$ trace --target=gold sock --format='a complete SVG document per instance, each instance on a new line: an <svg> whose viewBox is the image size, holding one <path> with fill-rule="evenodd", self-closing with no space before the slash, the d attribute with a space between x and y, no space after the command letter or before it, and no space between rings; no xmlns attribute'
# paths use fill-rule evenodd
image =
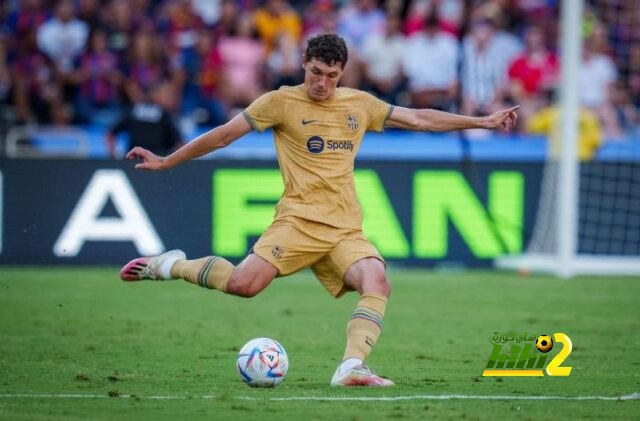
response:
<svg viewBox="0 0 640 421"><path fill-rule="evenodd" d="M347 325L347 343L343 360L350 358L357 358L364 361L374 346L381 331L382 327L382 322L388 298L382 295L371 293L367 293L362 295L352 316Z"/></svg>
<svg viewBox="0 0 640 421"><path fill-rule="evenodd" d="M214 289L226 292L226 286L231 274L236 267L225 259L217 256L211 256L194 260L177 260L171 268L171 276L174 278L181 278L205 288Z"/></svg>

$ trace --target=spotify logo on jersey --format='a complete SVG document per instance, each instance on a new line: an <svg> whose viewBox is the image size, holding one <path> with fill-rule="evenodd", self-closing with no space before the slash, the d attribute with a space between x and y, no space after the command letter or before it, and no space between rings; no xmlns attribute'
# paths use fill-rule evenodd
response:
<svg viewBox="0 0 640 421"><path fill-rule="evenodd" d="M324 140L319 136L313 136L307 140L307 147L310 153L317 154L322 152L324 148Z"/></svg>

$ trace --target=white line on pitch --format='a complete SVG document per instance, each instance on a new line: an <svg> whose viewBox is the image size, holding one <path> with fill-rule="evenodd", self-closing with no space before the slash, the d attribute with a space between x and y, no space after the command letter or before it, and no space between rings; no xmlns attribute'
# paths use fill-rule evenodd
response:
<svg viewBox="0 0 640 421"><path fill-rule="evenodd" d="M331 397L306 396L278 397L239 397L233 398L238 400L261 401L394 401L417 400L528 400L532 401L545 400L566 400L573 401L596 400L608 401L631 400L640 400L640 394L636 392L631 394L619 396L523 396L497 395L461 395L457 394L437 395L379 396L371 397L353 396ZM131 398L139 399L168 400L202 399L209 400L219 398L214 395L190 396L142 396L122 394L115 396L92 394L0 394L0 399L19 398L38 398L42 399L51 398L74 399Z"/></svg>

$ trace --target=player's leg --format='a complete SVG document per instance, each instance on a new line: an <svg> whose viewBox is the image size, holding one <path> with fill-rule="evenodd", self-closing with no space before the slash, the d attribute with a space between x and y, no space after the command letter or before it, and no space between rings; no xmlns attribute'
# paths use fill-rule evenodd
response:
<svg viewBox="0 0 640 421"><path fill-rule="evenodd" d="M216 289L226 293L248 298L255 296L270 284L279 272L273 265L254 253L248 256L236 267L225 259L217 256L208 257L195 260L177 260L171 269L172 278L180 278L209 289Z"/></svg>
<svg viewBox="0 0 640 421"><path fill-rule="evenodd" d="M332 386L392 386L393 382L372 373L364 363L365 360L375 345L382 329L382 322L391 288L385 274L385 267L382 261L374 257L368 257L355 262L347 271L344 276L344 283L346 287L356 290L361 296L347 326L347 342L342 363L338 368L332 380Z"/></svg>
<svg viewBox="0 0 640 421"><path fill-rule="evenodd" d="M312 270L323 285L333 296L338 297L350 290L359 291L360 299L347 325L347 344L342 364L337 369L331 383L335 386L392 386L393 382L375 375L364 365L364 361L371 351L381 331L382 323L387 301L391 290L385 274L385 265L382 258L376 249L360 231L351 234L341 241L321 260L312 266Z"/></svg>
<svg viewBox="0 0 640 421"><path fill-rule="evenodd" d="M208 289L216 289L229 294L245 297L252 297L267 287L279 271L270 263L255 254L251 254L236 267L224 258L217 256L211 256L187 261L185 253L177 249L172 251L153 257L135 259L127 264L120 273L122 279L128 281L134 281L147 279L156 280L182 279Z"/></svg>

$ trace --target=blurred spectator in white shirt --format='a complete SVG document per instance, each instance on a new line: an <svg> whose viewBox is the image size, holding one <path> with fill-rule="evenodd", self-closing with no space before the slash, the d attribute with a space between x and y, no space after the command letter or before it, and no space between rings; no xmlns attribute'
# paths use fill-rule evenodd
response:
<svg viewBox="0 0 640 421"><path fill-rule="evenodd" d="M612 100L612 96L614 85L618 75L614 64L610 57L597 51L597 43L589 42L593 40L586 39L584 43L582 62L579 69L578 78L579 87L578 92L579 98L582 105L596 113L602 123L605 135L614 136L618 136L621 134L620 125L614 111Z"/></svg>
<svg viewBox="0 0 640 421"><path fill-rule="evenodd" d="M37 34L37 41L39 49L45 53L56 65L63 74L67 74L73 70L73 65L74 61L84 50L87 43L88 33L88 27L86 23L75 18L74 13L74 7L71 0L61 0L56 4L54 17L49 20L39 27Z"/></svg>
<svg viewBox="0 0 640 421"><path fill-rule="evenodd" d="M457 40L450 34L440 30L437 15L433 13L426 18L424 30L415 34L408 39L403 59L403 68L408 80L408 86L411 97L411 106L419 108L434 108L444 110L451 110L456 97L458 84L457 79L459 56L459 48Z"/></svg>
<svg viewBox="0 0 640 421"><path fill-rule="evenodd" d="M384 34L374 34L365 41L361 55L361 59L364 67L365 87L387 102L396 103L396 97L400 90L402 83L402 63L406 40L401 31L401 19L396 16L387 17L386 30Z"/></svg>

